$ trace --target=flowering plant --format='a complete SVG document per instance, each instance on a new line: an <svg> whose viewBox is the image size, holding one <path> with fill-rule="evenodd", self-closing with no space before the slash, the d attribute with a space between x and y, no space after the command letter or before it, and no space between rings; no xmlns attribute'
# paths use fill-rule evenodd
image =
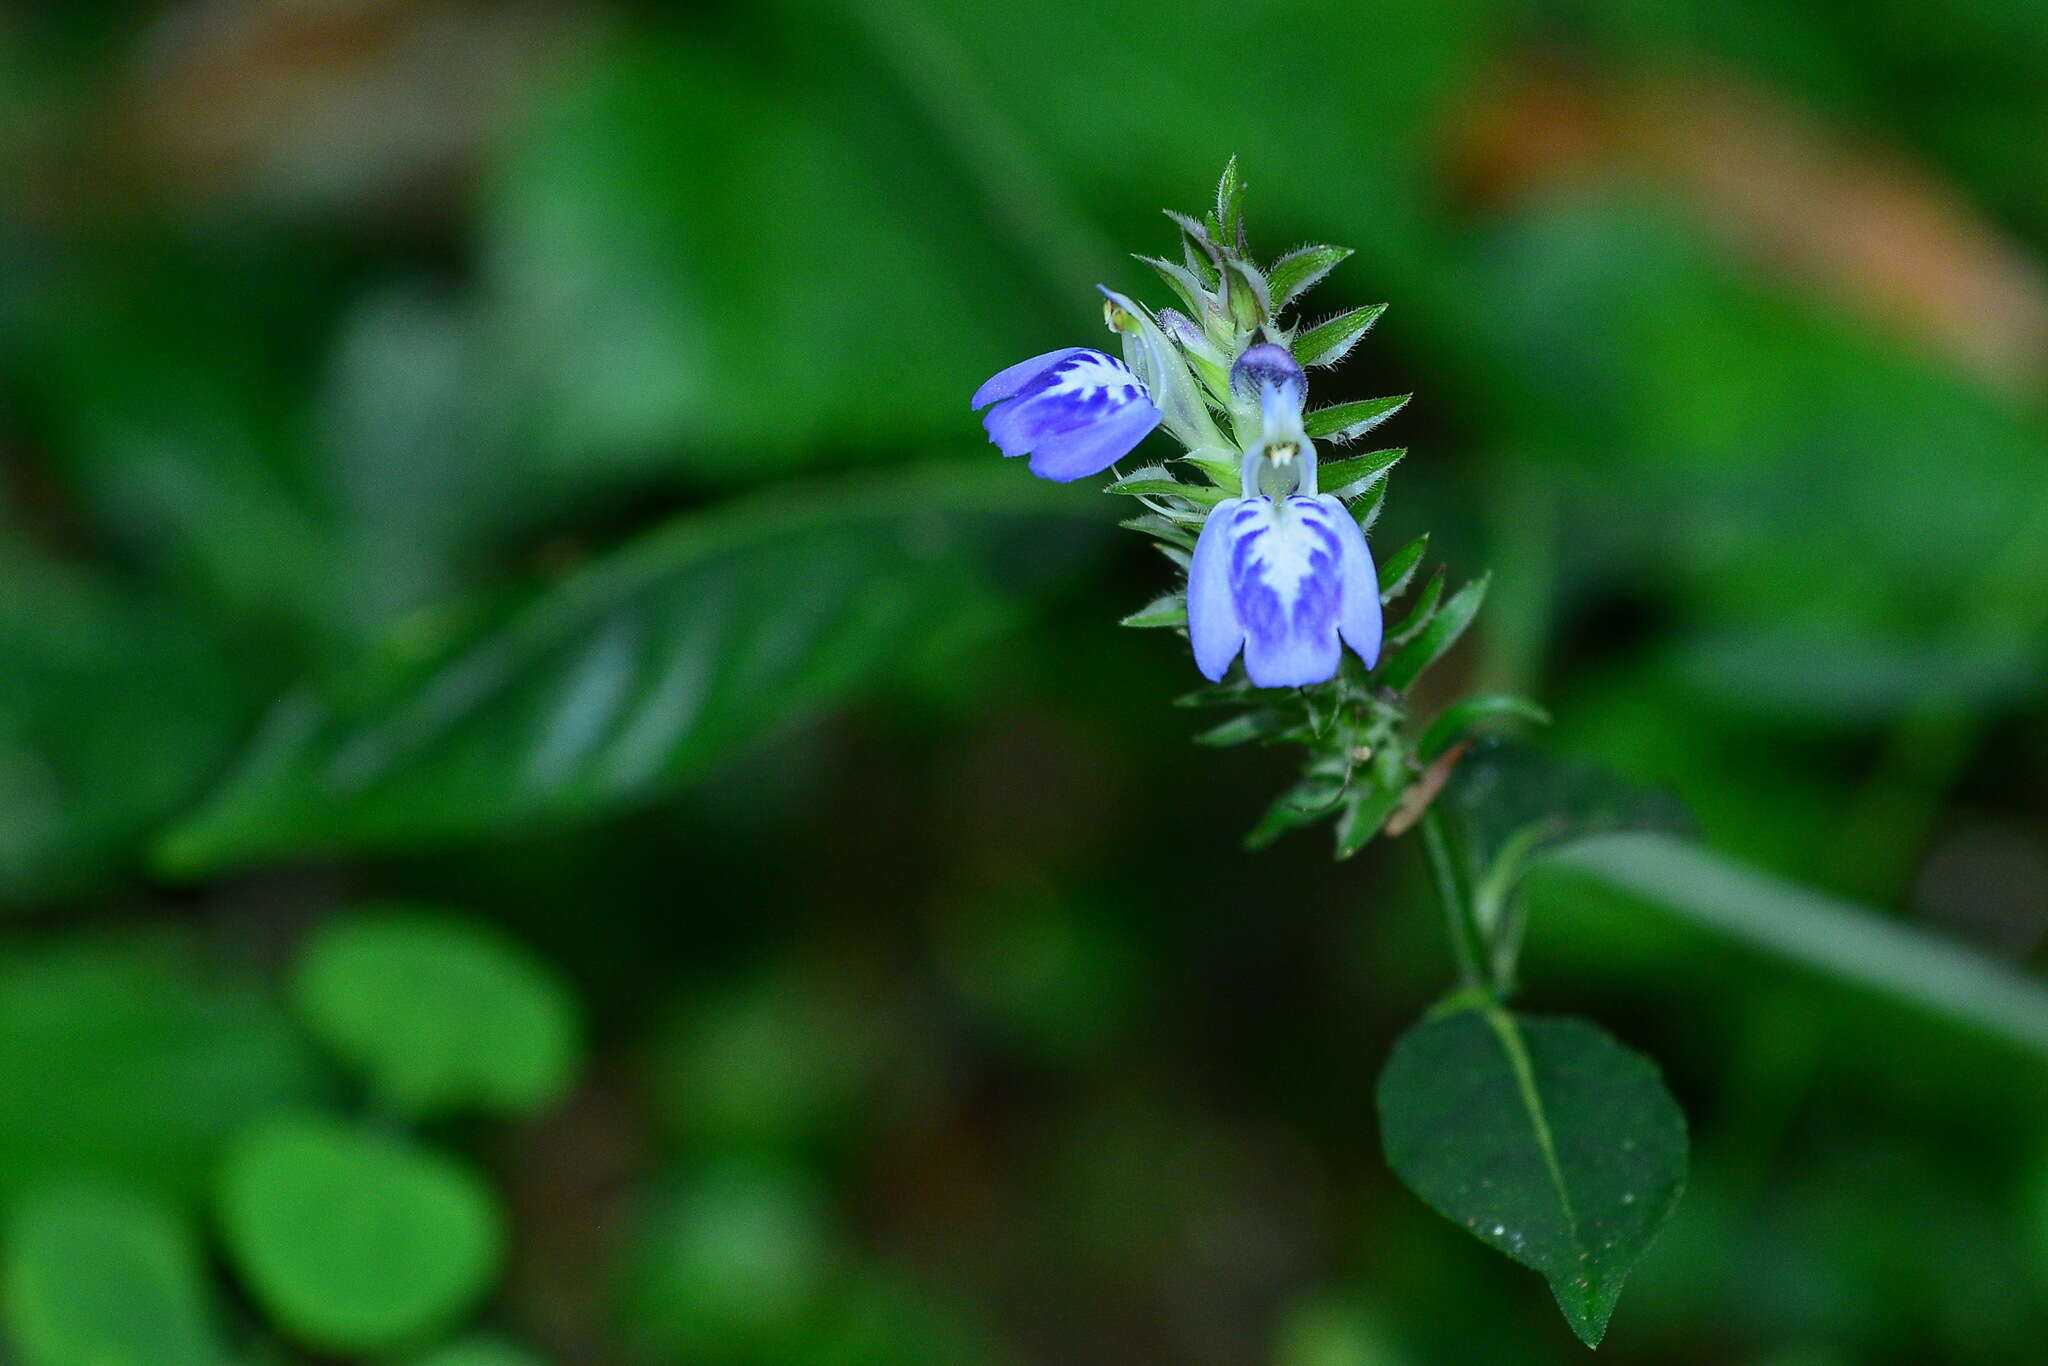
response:
<svg viewBox="0 0 2048 1366"><path fill-rule="evenodd" d="M1001 370L973 396L991 441L1043 478L1067 482L1107 472L1160 427L1185 449L1176 464L1142 466L1107 485L1145 507L1122 525L1149 536L1185 574L1183 586L1124 619L1127 626L1183 629L1206 685L1180 703L1236 713L1197 738L1202 744L1287 743L1305 750L1301 773L1247 837L1255 849L1291 829L1333 818L1337 858L1349 857L1375 837L1419 830L1444 915L1460 985L1399 1042L1377 1088L1383 1139L1390 1165L1433 1207L1547 1277L1567 1320L1589 1346L1601 1340L1625 1275L1674 1207L1688 1161L1684 1121L1653 1066L1587 1023L1510 1012L1522 928L1515 882L1534 851L1560 834L1554 818L1518 821L1486 809L1488 783L1441 801L1477 727L1495 718L1548 719L1536 703L1506 694L1465 697L1414 726L1410 690L1472 623L1488 587L1483 576L1444 598L1444 574L1434 573L1391 627L1382 612L1415 586L1429 543L1424 534L1376 564L1367 544L1402 449L1323 457L1362 438L1406 405L1407 395L1308 407L1309 370L1343 360L1385 308L1355 308L1309 324L1291 314L1303 294L1352 253L1338 246L1304 245L1261 268L1246 244L1242 182L1232 161L1204 218L1177 214L1182 260L1142 257L1176 294L1180 306L1153 310L1103 286L1105 323L1121 342L1122 359L1082 346L1046 353Z"/></svg>

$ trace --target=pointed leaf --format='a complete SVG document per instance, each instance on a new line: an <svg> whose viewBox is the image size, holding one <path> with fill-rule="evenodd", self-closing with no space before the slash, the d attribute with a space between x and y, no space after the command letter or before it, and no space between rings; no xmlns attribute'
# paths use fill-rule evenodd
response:
<svg viewBox="0 0 2048 1366"><path fill-rule="evenodd" d="M1192 552L1198 538L1186 528L1163 516L1150 512L1118 522L1120 527L1139 532Z"/></svg>
<svg viewBox="0 0 2048 1366"><path fill-rule="evenodd" d="M1390 651L1397 650L1421 632L1434 617L1443 591L1445 579L1443 570L1440 566L1432 575L1428 583L1402 620L1387 629L1385 635L1385 648Z"/></svg>
<svg viewBox="0 0 2048 1366"><path fill-rule="evenodd" d="M1384 826L1389 817L1401 801L1403 790L1399 785L1376 783L1355 789L1338 818L1335 829L1335 857L1340 860L1350 858L1367 844Z"/></svg>
<svg viewBox="0 0 2048 1366"><path fill-rule="evenodd" d="M1242 252L1244 246L1243 209L1243 185L1238 168L1237 158L1233 155L1227 163L1218 185L1214 212L1221 240Z"/></svg>
<svg viewBox="0 0 2048 1366"><path fill-rule="evenodd" d="M1227 491L1212 485L1187 483L1167 478L1148 478L1134 475L1114 482L1103 489L1105 493L1139 496L1175 497L1211 508L1231 496Z"/></svg>
<svg viewBox="0 0 2048 1366"><path fill-rule="evenodd" d="M1142 628L1159 628L1183 626L1186 622L1186 601L1182 594L1174 593L1161 596L1137 611L1122 618L1120 624L1127 627Z"/></svg>
<svg viewBox="0 0 2048 1366"><path fill-rule="evenodd" d="M1245 713L1222 723L1194 737L1194 743L1208 747L1229 747L1276 737L1294 726L1299 719L1276 709L1269 708Z"/></svg>
<svg viewBox="0 0 2048 1366"><path fill-rule="evenodd" d="M1377 671L1376 682L1397 692L1405 692L1425 670L1453 646L1479 610L1491 577L1483 576L1462 587L1412 640L1405 645Z"/></svg>
<svg viewBox="0 0 2048 1366"><path fill-rule="evenodd" d="M1383 510L1388 480L1375 478L1367 485L1366 492L1350 505L1351 514L1362 530L1369 534Z"/></svg>
<svg viewBox="0 0 2048 1366"><path fill-rule="evenodd" d="M1311 327L1296 337L1293 348L1296 359L1303 365L1333 365L1339 362L1376 321L1386 308L1385 303L1346 311Z"/></svg>
<svg viewBox="0 0 2048 1366"><path fill-rule="evenodd" d="M1357 497L1372 482L1387 474L1407 453L1405 448L1389 448L1357 456L1318 464L1318 483L1321 490L1347 498Z"/></svg>
<svg viewBox="0 0 2048 1366"><path fill-rule="evenodd" d="M1379 569L1379 583L1382 602L1388 602L1405 591L1415 574L1427 549L1430 535L1425 533L1398 551Z"/></svg>
<svg viewBox="0 0 2048 1366"><path fill-rule="evenodd" d="M1184 267L1161 258L1137 255L1136 259L1149 266L1172 288L1194 317L1199 319L1207 311L1208 295L1193 272Z"/></svg>
<svg viewBox="0 0 2048 1366"><path fill-rule="evenodd" d="M1268 282L1276 309L1283 309L1324 278L1336 266L1354 253L1350 248L1317 244L1304 246L1286 254L1274 262L1268 273Z"/></svg>
<svg viewBox="0 0 2048 1366"><path fill-rule="evenodd" d="M1378 1105L1387 1160L1399 1177L1429 1205L1494 1248L1545 1275L1572 1330L1590 1347L1601 1341L1624 1279L1672 1210L1686 1181L1688 1146L1684 1119L1653 1064L1586 1022L1565 1018L1515 1016L1486 1003L1429 1018L1400 1039L1378 1083Z"/></svg>
<svg viewBox="0 0 2048 1366"><path fill-rule="evenodd" d="M1340 445L1347 444L1375 428L1399 411L1410 401L1411 395L1397 395L1337 404L1311 410L1304 415L1304 430L1313 438Z"/></svg>

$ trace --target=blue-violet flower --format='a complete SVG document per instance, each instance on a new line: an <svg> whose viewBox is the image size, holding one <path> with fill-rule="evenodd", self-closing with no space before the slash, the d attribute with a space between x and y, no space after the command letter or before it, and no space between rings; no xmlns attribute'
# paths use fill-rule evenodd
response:
<svg viewBox="0 0 2048 1366"><path fill-rule="evenodd" d="M1370 668L1377 660L1383 630L1378 578L1363 533L1340 499L1317 493L1313 444L1303 432L1301 414L1306 386L1302 368L1285 347L1265 342L1250 346L1231 368L1232 393L1258 402L1262 433L1245 451L1241 477L1244 496L1222 500L1206 520L1192 556L1187 597L1189 634L1198 667L1206 677L1219 682L1242 648L1248 678L1261 687L1308 686L1333 677L1341 660L1340 637Z"/></svg>
<svg viewBox="0 0 2048 1366"><path fill-rule="evenodd" d="M1137 446L1163 419L1145 386L1122 361L1088 348L1075 347L1046 353L1002 370L981 386L972 399L974 409L994 405L983 419L988 435L1005 456L1031 455L1030 470L1041 478L1064 482L1098 474Z"/></svg>

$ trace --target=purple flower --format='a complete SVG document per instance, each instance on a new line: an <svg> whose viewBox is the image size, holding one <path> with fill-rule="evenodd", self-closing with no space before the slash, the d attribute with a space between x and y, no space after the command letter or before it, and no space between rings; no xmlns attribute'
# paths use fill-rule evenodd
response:
<svg viewBox="0 0 2048 1366"><path fill-rule="evenodd" d="M1340 661L1340 638L1370 667L1377 662L1383 629L1378 577L1361 529L1338 498L1297 493L1278 499L1265 495L1224 500L1210 513L1193 554L1187 596L1188 628L1198 668L1212 681L1220 681L1242 648L1248 678L1260 687L1308 686L1333 677Z"/></svg>
<svg viewBox="0 0 2048 1366"><path fill-rule="evenodd" d="M1131 450L1163 420L1146 389L1123 362L1092 349L1076 347L1043 354L1003 370L987 381L975 394L971 405L977 409L994 404L983 420L989 436L1005 456L1031 455L1030 470L1041 478L1064 482L1100 473Z"/></svg>
<svg viewBox="0 0 2048 1366"><path fill-rule="evenodd" d="M1245 350L1231 370L1232 391L1259 404L1262 435L1246 449L1240 484L1249 496L1225 499L1209 514L1192 556L1187 595L1189 634L1198 666L1211 681L1221 681L1241 649L1250 681L1261 687L1309 686L1332 678L1341 658L1340 638L1370 667L1377 662L1383 631L1378 576L1361 529L1339 498L1317 494L1315 449L1303 431L1301 413L1307 387L1301 366L1284 346L1261 342Z"/></svg>

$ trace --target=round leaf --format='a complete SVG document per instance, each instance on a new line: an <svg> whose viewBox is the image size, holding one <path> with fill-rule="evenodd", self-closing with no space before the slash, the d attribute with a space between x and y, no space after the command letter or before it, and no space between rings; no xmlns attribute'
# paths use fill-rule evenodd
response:
<svg viewBox="0 0 2048 1366"><path fill-rule="evenodd" d="M453 1323L487 1287L499 1260L502 1237L499 1214L487 1190L470 1170L410 1145L321 1117L281 1117L251 1132L231 1151L219 1191L219 1216L228 1253L255 1297L282 1329L308 1346L338 1352L379 1350L419 1340Z"/></svg>
<svg viewBox="0 0 2048 1366"><path fill-rule="evenodd" d="M1569 1324L1588 1345L1599 1344L1624 1279L1672 1209L1684 1184L1688 1147L1683 1117L1652 1064L1582 1020L1513 1016L1497 1006L1455 1011L1423 1022L1400 1039L1379 1081L1378 1100L1386 1158L1400 1178L1437 1211L1546 1277Z"/></svg>
<svg viewBox="0 0 2048 1366"><path fill-rule="evenodd" d="M207 1297L198 1249L192 1233L165 1208L144 1197L112 1189L65 1187L43 1191L25 1201L9 1223L4 1288L6 1329L23 1366L215 1366L223 1359Z"/></svg>
<svg viewBox="0 0 2048 1366"><path fill-rule="evenodd" d="M577 1032L568 992L545 965L486 926L425 909L387 908L347 916L317 934L301 958L294 987L296 1005L313 1030L334 1052L367 1074L376 1090L395 1108L414 1114L471 1108L500 1113L528 1112L558 1096L573 1074Z"/></svg>

